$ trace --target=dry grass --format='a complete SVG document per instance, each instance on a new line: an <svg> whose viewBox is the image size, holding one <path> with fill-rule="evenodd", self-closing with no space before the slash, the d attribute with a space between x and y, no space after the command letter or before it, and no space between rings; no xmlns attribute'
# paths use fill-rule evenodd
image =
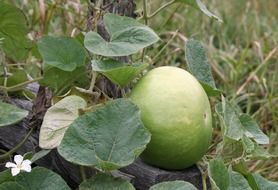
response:
<svg viewBox="0 0 278 190"><path fill-rule="evenodd" d="M167 9L151 20L150 25L162 34L162 40L168 41L176 30L179 29L179 34L165 49L163 53L156 62L159 65L176 65L185 66L183 47L185 38L193 38L201 40L207 47L209 56L217 86L224 91L227 98L237 103L243 111L253 116L266 134L270 137L271 143L267 148L273 154L278 155L278 52L278 2L274 0L264 1L255 0L249 1L239 0L231 1L211 0L206 3L210 9L222 18L224 23L219 23L208 18L200 12L180 4L174 5ZM251 162L250 167L252 171L259 172L271 180L278 181L278 159L273 159L267 161ZM162 1L154 0L150 4L150 8L154 9L162 4Z"/></svg>

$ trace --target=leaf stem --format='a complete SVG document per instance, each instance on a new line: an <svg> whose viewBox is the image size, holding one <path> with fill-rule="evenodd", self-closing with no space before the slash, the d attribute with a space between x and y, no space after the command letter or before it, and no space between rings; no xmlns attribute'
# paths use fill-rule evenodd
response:
<svg viewBox="0 0 278 190"><path fill-rule="evenodd" d="M5 88L7 85L8 73L7 66L5 62L4 53L1 47L0 52L0 61L3 68L4 83Z"/></svg>
<svg viewBox="0 0 278 190"><path fill-rule="evenodd" d="M206 182L207 174L206 173L202 173L202 180L203 190L207 190L207 186Z"/></svg>
<svg viewBox="0 0 278 190"><path fill-rule="evenodd" d="M41 29L41 34L47 34L49 29L49 27L51 20L53 17L55 10L57 6L57 2L54 1L53 4L49 5L49 7L47 11L46 17L42 24Z"/></svg>
<svg viewBox="0 0 278 190"><path fill-rule="evenodd" d="M148 25L148 15L147 10L148 12L147 7L147 0L143 0L143 16L145 24L146 25ZM146 48L145 48L142 50L141 61L144 62L144 57L146 52Z"/></svg>
<svg viewBox="0 0 278 190"><path fill-rule="evenodd" d="M89 90L91 93L93 91L96 81L96 80L98 73L94 71L92 71L92 76L90 85Z"/></svg>
<svg viewBox="0 0 278 190"><path fill-rule="evenodd" d="M86 175L84 166L81 166L80 164L80 172L82 180L82 181L86 181L87 178Z"/></svg>
<svg viewBox="0 0 278 190"><path fill-rule="evenodd" d="M176 2L176 0L172 0L170 1L167 3L166 3L156 10L155 12L148 16L146 17L149 19L153 17L163 10L164 9L168 7L169 6L170 6Z"/></svg>
<svg viewBox="0 0 278 190"><path fill-rule="evenodd" d="M145 25L148 25L148 18L147 5L147 0L143 0L143 16L145 23Z"/></svg>
<svg viewBox="0 0 278 190"><path fill-rule="evenodd" d="M9 91L11 91L24 86L31 83L36 82L42 79L43 79L43 77L39 77L32 80L28 81L26 81L24 82L10 87L0 86L0 90Z"/></svg>
<svg viewBox="0 0 278 190"><path fill-rule="evenodd" d="M1 154L2 153L5 153L8 152L2 149L0 149Z"/></svg>
<svg viewBox="0 0 278 190"><path fill-rule="evenodd" d="M202 182L203 190L207 190L206 177L207 179L207 172L204 172L200 165L198 164L197 163L197 167L201 173L202 177Z"/></svg>
<svg viewBox="0 0 278 190"><path fill-rule="evenodd" d="M27 135L26 135L22 141L13 148L4 154L0 155L0 160L6 159L7 158L11 156L9 155L11 155L17 151L28 139L31 135L34 129L35 128L31 128Z"/></svg>

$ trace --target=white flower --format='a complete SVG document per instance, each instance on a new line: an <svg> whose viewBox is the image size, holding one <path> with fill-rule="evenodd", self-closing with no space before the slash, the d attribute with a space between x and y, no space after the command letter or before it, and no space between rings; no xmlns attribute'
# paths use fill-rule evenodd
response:
<svg viewBox="0 0 278 190"><path fill-rule="evenodd" d="M5 167L10 168L11 168L12 177L13 176L15 176L20 173L21 170L28 172L31 172L31 161L29 160L23 160L23 157L20 155L16 155L14 158L14 162L16 163L8 162L6 163Z"/></svg>

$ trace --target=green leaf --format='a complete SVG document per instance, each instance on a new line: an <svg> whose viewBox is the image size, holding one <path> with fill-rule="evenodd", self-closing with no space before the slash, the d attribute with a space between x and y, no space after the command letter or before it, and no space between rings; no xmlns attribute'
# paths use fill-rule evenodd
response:
<svg viewBox="0 0 278 190"><path fill-rule="evenodd" d="M95 71L99 72L108 78L113 82L118 85L122 87L126 86L129 83L139 74L149 65L147 64L143 64L137 63L139 64L128 65L125 63L114 60L93 60L92 63L92 67Z"/></svg>
<svg viewBox="0 0 278 190"><path fill-rule="evenodd" d="M26 72L22 69L14 69L9 72L13 73L9 76L8 75L7 82L7 87L11 87L11 90L9 90L10 92L15 91L22 90L24 86L19 86L21 87L14 88L14 86L24 82L28 81L28 78ZM4 77L0 77L0 85L4 85Z"/></svg>
<svg viewBox="0 0 278 190"><path fill-rule="evenodd" d="M229 173L230 179L230 183L228 189L229 190L238 190L236 189L245 190L251 190L253 189L249 186L248 182L244 177L244 176L237 172L233 171L230 168Z"/></svg>
<svg viewBox="0 0 278 190"><path fill-rule="evenodd" d="M15 182L6 182L0 185L0 190L28 190L26 189L17 183Z"/></svg>
<svg viewBox="0 0 278 190"><path fill-rule="evenodd" d="M243 175L244 175L245 179L249 182L248 183L252 190L260 190L257 185L254 178L251 173L250 173L248 168L247 163L244 159L241 159L240 161L233 165L233 170Z"/></svg>
<svg viewBox="0 0 278 190"><path fill-rule="evenodd" d="M208 169L208 173L211 183L212 181L212 186L216 185L215 189L216 188L217 190L217 188L221 190L227 190L229 186L230 181L230 177L227 169L222 159L214 159L209 162Z"/></svg>
<svg viewBox="0 0 278 190"><path fill-rule="evenodd" d="M244 135L242 138L242 142L245 152L249 154L253 152L255 148L255 146L252 140L247 137Z"/></svg>
<svg viewBox="0 0 278 190"><path fill-rule="evenodd" d="M70 88L76 84L77 85L82 87L85 86L90 83L89 79L87 76L86 68L84 67L79 67L75 69L76 70L70 72L64 71L54 67L46 67L44 71L43 79L40 81L40 85L50 87L54 94L57 95L62 95L67 92Z"/></svg>
<svg viewBox="0 0 278 190"><path fill-rule="evenodd" d="M29 161L31 159L34 154L33 151L28 151L30 152L25 152L23 155L24 160L28 159Z"/></svg>
<svg viewBox="0 0 278 190"><path fill-rule="evenodd" d="M6 103L0 101L0 127L11 125L17 123L27 116L28 115L28 111L21 109L13 105Z"/></svg>
<svg viewBox="0 0 278 190"><path fill-rule="evenodd" d="M4 71L3 67L0 67L0 76L3 76L4 72ZM3 83L4 82L0 82L1 86ZM1 45L0 47L1 49ZM0 79L1 81L1 77Z"/></svg>
<svg viewBox="0 0 278 190"><path fill-rule="evenodd" d="M26 17L25 16L21 10L12 5L4 3L5 2L0 2L0 37L2 43L1 47L2 46L6 55L16 61L19 61L25 59L28 55L29 50L30 50L32 45L30 41L26 37L27 33L28 33Z"/></svg>
<svg viewBox="0 0 278 190"><path fill-rule="evenodd" d="M115 178L112 176L108 174L104 174L100 173L81 183L79 187L79 190L135 190L135 188L129 182L119 178Z"/></svg>
<svg viewBox="0 0 278 190"><path fill-rule="evenodd" d="M245 176L246 176L250 173L249 172L248 168L247 163L244 159L241 159L237 161L233 164L232 168L233 166L233 170L244 175Z"/></svg>
<svg viewBox="0 0 278 190"><path fill-rule="evenodd" d="M198 8L196 1L197 0L175 0L178 2L184 3L191 6L195 8Z"/></svg>
<svg viewBox="0 0 278 190"><path fill-rule="evenodd" d="M223 22L222 19L221 19L217 16L208 10L206 6L200 1L202 0L177 0L177 2L180 2L185 3L191 6L200 10L206 15L211 18L215 19L220 22Z"/></svg>
<svg viewBox="0 0 278 190"><path fill-rule="evenodd" d="M51 150L42 150L38 152L33 155L30 161L33 163L42 158L51 152Z"/></svg>
<svg viewBox="0 0 278 190"><path fill-rule="evenodd" d="M245 130L241 123L241 122L236 112L230 103L225 101L219 103L215 105L216 112L221 120L223 124L224 130L224 135L232 139L237 140L241 139L243 136L245 132Z"/></svg>
<svg viewBox="0 0 278 190"><path fill-rule="evenodd" d="M2 46L4 38L0 38L0 48Z"/></svg>
<svg viewBox="0 0 278 190"><path fill-rule="evenodd" d="M252 174L252 175L254 178L258 186L261 190L277 190L278 188L278 184L277 182L273 182L266 179L259 174L257 172L256 174Z"/></svg>
<svg viewBox="0 0 278 190"><path fill-rule="evenodd" d="M255 120L253 120L250 116L246 114L241 114L239 118L242 125L246 130L245 134L246 134L247 137L252 138L259 144L269 144L269 140L268 136L265 135L260 129L258 125Z"/></svg>
<svg viewBox="0 0 278 190"><path fill-rule="evenodd" d="M1 172L0 173L0 184L7 182L14 181L14 178L11 173L11 170L5 170Z"/></svg>
<svg viewBox="0 0 278 190"><path fill-rule="evenodd" d="M22 69L14 69L16 70L12 70L12 75L8 77L7 84L8 88L9 87L25 82L29 80L28 79L26 72Z"/></svg>
<svg viewBox="0 0 278 190"><path fill-rule="evenodd" d="M252 151L252 156L250 156L254 159L266 160L271 158L274 157L278 157L276 156L271 154L264 148L256 144L255 143L255 148L253 152Z"/></svg>
<svg viewBox="0 0 278 190"><path fill-rule="evenodd" d="M254 177L251 173L247 173L249 174L245 175L246 178L249 184L249 185L252 189L253 190L261 190L256 182L255 178Z"/></svg>
<svg viewBox="0 0 278 190"><path fill-rule="evenodd" d="M144 127L140 118L140 112L138 107L133 104L130 100L124 99L117 99L100 108L93 112L89 112L81 116L74 121L67 130L57 152L67 160L80 165L89 166L93 166L103 170L114 170L131 164L145 148L150 139L150 134Z"/></svg>
<svg viewBox="0 0 278 190"><path fill-rule="evenodd" d="M195 186L188 182L182 181L173 181L169 182L163 182L155 185L150 188L149 190L197 190L197 188Z"/></svg>
<svg viewBox="0 0 278 190"><path fill-rule="evenodd" d="M212 74L210 66L208 62L208 61L205 49L202 44L202 43L196 40L190 40L186 41L185 50L185 56L188 67L191 73L200 81L208 95L213 96L219 95L221 92L216 88L214 80Z"/></svg>
<svg viewBox="0 0 278 190"><path fill-rule="evenodd" d="M244 150L243 143L239 141L234 140L227 137L224 137L222 143L223 141L223 148L221 153L222 157L227 158L235 158L239 157L243 154Z"/></svg>
<svg viewBox="0 0 278 190"><path fill-rule="evenodd" d="M159 38L155 32L150 28L140 23L134 19L109 13L104 15L104 24L108 33L110 37L109 41L107 41L101 37L98 33L94 32L88 32L85 36L84 44L87 49L91 52L98 55L107 56L125 56L136 53L146 47L151 45L159 40Z"/></svg>
<svg viewBox="0 0 278 190"><path fill-rule="evenodd" d="M78 96L69 96L64 98L57 103L50 107L47 111L44 117L42 125L40 131L39 142L39 146L43 149L53 149L59 146L64 136L65 131L66 131L69 126L79 115L79 109L84 109L87 105L85 100L82 98Z"/></svg>
<svg viewBox="0 0 278 190"><path fill-rule="evenodd" d="M57 174L45 168L37 167L35 167L30 173L24 172L25 173L20 173L16 178L16 182L28 190L70 190L70 189L64 180Z"/></svg>
<svg viewBox="0 0 278 190"><path fill-rule="evenodd" d="M68 37L59 37L45 36L40 39L38 43L38 47L39 51L42 56L45 65L46 64L58 68L64 71L74 71L76 68L85 64L86 54L85 50L80 43L76 40L72 38Z"/></svg>

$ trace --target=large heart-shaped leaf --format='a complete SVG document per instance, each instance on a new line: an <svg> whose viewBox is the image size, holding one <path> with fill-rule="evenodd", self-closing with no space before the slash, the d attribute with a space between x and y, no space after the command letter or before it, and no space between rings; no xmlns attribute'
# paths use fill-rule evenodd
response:
<svg viewBox="0 0 278 190"><path fill-rule="evenodd" d="M0 101L0 127L1 127L9 125L14 124L20 121L28 115L28 111L24 110L21 109L13 105L6 103Z"/></svg>
<svg viewBox="0 0 278 190"><path fill-rule="evenodd" d="M222 19L221 19L217 16L208 10L206 6L205 7L205 3L204 5L201 0L176 0L177 2L181 2L189 5L200 10L205 14L210 17L215 19L220 22L223 22Z"/></svg>
<svg viewBox="0 0 278 190"><path fill-rule="evenodd" d="M185 49L185 56L189 70L201 83L208 95L212 96L219 95L220 91L216 88L209 63L207 57L205 49L202 44L202 43L196 40L190 40L186 42Z"/></svg>
<svg viewBox="0 0 278 190"><path fill-rule="evenodd" d="M15 182L6 182L0 185L0 190L28 190L26 189L17 183Z"/></svg>
<svg viewBox="0 0 278 190"><path fill-rule="evenodd" d="M93 70L94 70L101 73L115 83L122 87L126 86L129 83L140 73L149 65L147 64L143 64L137 63L139 64L128 65L125 63L114 60L93 60L92 62L92 66Z"/></svg>
<svg viewBox="0 0 278 190"><path fill-rule="evenodd" d="M80 184L79 190L135 190L135 188L129 182L119 178L115 178L112 176L108 174L104 174L100 173L89 179Z"/></svg>
<svg viewBox="0 0 278 190"><path fill-rule="evenodd" d="M145 148L150 139L150 134L144 127L140 118L139 108L133 104L129 99L117 99L98 109L94 112L89 112L81 116L74 121L67 130L57 152L67 160L80 165L91 166L104 170L114 170L131 164L135 159Z"/></svg>
<svg viewBox="0 0 278 190"><path fill-rule="evenodd" d="M173 181L169 182L163 182L155 185L150 188L149 190L197 190L197 188L195 186L188 182L182 181Z"/></svg>
<svg viewBox="0 0 278 190"><path fill-rule="evenodd" d="M150 28L138 22L134 19L109 13L104 15L104 24L108 33L110 37L109 41L107 41L101 37L98 33L94 32L88 32L85 37L84 44L87 49L91 52L98 55L107 56L126 56L135 53L148 46L158 41L160 39L155 32Z"/></svg>
<svg viewBox="0 0 278 190"><path fill-rule="evenodd" d="M26 37L28 31L26 18L22 11L14 6L9 4L7 4L1 1L0 4L0 37L2 46L6 55L11 58L17 61L22 60L26 58L30 49L32 45L30 41Z"/></svg>
<svg viewBox="0 0 278 190"><path fill-rule="evenodd" d="M16 182L27 190L70 190L70 189L64 180L57 174L45 168L37 167L30 172L31 173L24 172L26 173L21 173L20 175L16 176Z"/></svg>
<svg viewBox="0 0 278 190"><path fill-rule="evenodd" d="M46 149L52 149L58 147L63 137L65 132L68 127L79 115L79 114L78 110L86 107L86 101L82 98L78 96L69 96L61 100L48 109L44 117L42 125L40 130L39 145L41 148Z"/></svg>
<svg viewBox="0 0 278 190"><path fill-rule="evenodd" d="M56 67L64 71L74 71L76 68L85 64L86 54L85 50L79 42L75 39L68 37L59 37L45 36L40 39L38 43L38 47L39 51L42 56L44 63L45 64L50 65L54 67Z"/></svg>

